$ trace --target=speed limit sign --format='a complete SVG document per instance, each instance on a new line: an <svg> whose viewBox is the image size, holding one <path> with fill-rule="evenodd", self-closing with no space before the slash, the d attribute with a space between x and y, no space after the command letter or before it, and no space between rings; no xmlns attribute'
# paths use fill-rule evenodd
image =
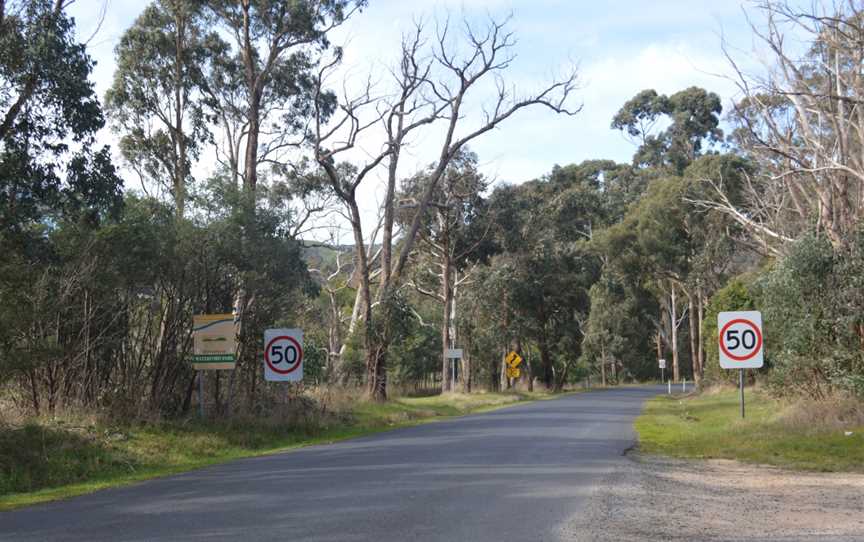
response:
<svg viewBox="0 0 864 542"><path fill-rule="evenodd" d="M720 362L721 368L728 369L761 368L764 364L762 322L761 311L737 311L735 312L722 312L718 314L718 321Z"/></svg>
<svg viewBox="0 0 864 542"><path fill-rule="evenodd" d="M301 329L267 329L264 335L264 372L266 381L301 381L303 377L303 349L302 344L303 334Z"/></svg>

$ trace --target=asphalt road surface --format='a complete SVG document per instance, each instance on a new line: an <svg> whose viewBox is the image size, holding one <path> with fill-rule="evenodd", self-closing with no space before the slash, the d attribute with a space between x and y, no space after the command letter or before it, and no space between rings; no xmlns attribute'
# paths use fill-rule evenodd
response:
<svg viewBox="0 0 864 542"><path fill-rule="evenodd" d="M201 470L0 514L0 538L6 541L61 540L86 541L113 540L366 541L526 541L562 539L567 520L581 513L598 487L627 460L621 456L635 441L632 424L644 401L662 390L658 386L582 393L384 433L325 446L316 446L281 454L241 460Z"/></svg>

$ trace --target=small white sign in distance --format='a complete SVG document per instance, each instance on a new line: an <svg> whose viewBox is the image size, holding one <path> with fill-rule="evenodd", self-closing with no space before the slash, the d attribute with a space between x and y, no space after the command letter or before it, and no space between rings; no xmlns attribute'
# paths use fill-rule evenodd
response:
<svg viewBox="0 0 864 542"><path fill-rule="evenodd" d="M447 359L463 359L463 349L446 349L445 352Z"/></svg>
<svg viewBox="0 0 864 542"><path fill-rule="evenodd" d="M283 382L302 381L303 377L303 332L299 329L267 329L264 335L264 373L266 381L279 381Z"/></svg>
<svg viewBox="0 0 864 542"><path fill-rule="evenodd" d="M722 312L718 314L718 334L720 366L725 369L760 368L764 366L762 319L760 311L736 311L734 312Z"/></svg>
<svg viewBox="0 0 864 542"><path fill-rule="evenodd" d="M666 368L666 360L664 359L660 359L658 360L659 368L664 369Z"/></svg>

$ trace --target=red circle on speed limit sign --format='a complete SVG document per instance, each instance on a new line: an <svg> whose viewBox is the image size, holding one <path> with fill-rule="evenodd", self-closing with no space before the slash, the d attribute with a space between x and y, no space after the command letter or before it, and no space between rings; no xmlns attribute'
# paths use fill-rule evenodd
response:
<svg viewBox="0 0 864 542"><path fill-rule="evenodd" d="M266 345L264 355L266 363L271 370L279 374L289 374L301 366L303 355L303 351L301 346L296 339L290 336L283 335L275 337ZM272 357L278 359L271 359L271 355Z"/></svg>
<svg viewBox="0 0 864 542"><path fill-rule="evenodd" d="M763 339L761 331L755 323L746 319L739 318L728 321L720 332L719 345L725 355L733 360L740 361L745 361L754 357L761 351ZM737 350L740 345L750 351L742 355L736 355L730 352L730 346L726 343L735 340L736 346L731 346L731 350ZM735 324L741 324L750 328L741 332L739 337L737 333L734 335L726 332L734 332L737 330L729 330ZM753 337L750 345L748 345L746 338L749 334Z"/></svg>

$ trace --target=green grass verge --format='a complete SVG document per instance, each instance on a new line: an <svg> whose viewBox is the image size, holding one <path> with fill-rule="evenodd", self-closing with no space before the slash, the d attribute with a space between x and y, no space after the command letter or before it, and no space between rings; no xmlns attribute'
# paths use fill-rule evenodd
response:
<svg viewBox="0 0 864 542"><path fill-rule="evenodd" d="M295 419L290 423L274 419L260 421L247 418L220 421L191 419L147 424L107 425L98 421L64 420L34 420L22 426L0 426L0 510L4 510L85 493L191 470L240 458L268 454L308 445L325 443L469 413L492 410L520 402L554 397L545 393L483 393L467 395L455 394L418 398L400 398L384 403L361 402L350 405L346 412Z"/></svg>
<svg viewBox="0 0 864 542"><path fill-rule="evenodd" d="M745 393L746 419L740 420L738 391L727 391L681 398L661 396L647 402L644 411L635 424L639 439L639 448L641 452L684 458L719 458L774 465L799 470L864 472L864 427L850 427L843 430L824 429L812 426L799 427L782 420L783 404L764 393L747 389ZM852 436L845 436L846 431L852 431Z"/></svg>

